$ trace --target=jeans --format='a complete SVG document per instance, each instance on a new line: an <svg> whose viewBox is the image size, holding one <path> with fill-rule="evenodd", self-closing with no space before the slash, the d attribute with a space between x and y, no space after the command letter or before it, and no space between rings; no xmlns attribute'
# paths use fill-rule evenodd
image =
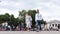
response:
<svg viewBox="0 0 60 34"><path fill-rule="evenodd" d="M37 20L36 23L36 31L42 30L41 29L41 20Z"/></svg>

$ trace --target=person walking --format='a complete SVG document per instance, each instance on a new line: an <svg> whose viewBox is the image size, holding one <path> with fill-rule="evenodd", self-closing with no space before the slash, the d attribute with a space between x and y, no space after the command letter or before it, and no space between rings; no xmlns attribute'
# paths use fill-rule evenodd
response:
<svg viewBox="0 0 60 34"><path fill-rule="evenodd" d="M32 17L27 13L26 14L25 21L27 30L31 31L30 30L31 28Z"/></svg>
<svg viewBox="0 0 60 34"><path fill-rule="evenodd" d="M39 12L39 10L37 9L35 17L36 27L36 28L37 33L40 29L41 31L41 26L42 16Z"/></svg>

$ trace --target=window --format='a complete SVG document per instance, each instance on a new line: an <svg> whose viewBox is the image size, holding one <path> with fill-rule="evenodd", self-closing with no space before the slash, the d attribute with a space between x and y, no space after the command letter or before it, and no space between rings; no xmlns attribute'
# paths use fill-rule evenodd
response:
<svg viewBox="0 0 60 34"><path fill-rule="evenodd" d="M57 26L57 24L54 25Z"/></svg>
<svg viewBox="0 0 60 34"><path fill-rule="evenodd" d="M54 24L51 25L54 27Z"/></svg>
<svg viewBox="0 0 60 34"><path fill-rule="evenodd" d="M51 26L51 25L50 24L50 26Z"/></svg>

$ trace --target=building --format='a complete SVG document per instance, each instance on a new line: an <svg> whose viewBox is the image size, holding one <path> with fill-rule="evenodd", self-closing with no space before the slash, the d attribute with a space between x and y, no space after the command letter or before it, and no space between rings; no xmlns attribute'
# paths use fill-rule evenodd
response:
<svg viewBox="0 0 60 34"><path fill-rule="evenodd" d="M47 22L47 27L50 28L57 29L55 28L60 29L60 21L56 20L52 20L54 21Z"/></svg>

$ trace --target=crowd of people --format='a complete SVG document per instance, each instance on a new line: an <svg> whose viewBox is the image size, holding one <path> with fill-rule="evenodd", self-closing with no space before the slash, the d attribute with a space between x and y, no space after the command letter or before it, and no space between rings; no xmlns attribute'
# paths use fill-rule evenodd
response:
<svg viewBox="0 0 60 34"><path fill-rule="evenodd" d="M10 30L14 31L14 30L18 31L16 30L26 30L30 31L31 29L32 22L32 18L31 15L28 14L28 12L26 12L25 19L26 28L24 28L24 23L19 23L21 24L16 27L12 26L14 25L10 26L9 26L7 22L6 22L1 25L0 24L0 29L1 31ZM36 31L38 31L42 29L41 26L42 15L40 13L38 9L37 8L35 17L36 27Z"/></svg>
<svg viewBox="0 0 60 34"><path fill-rule="evenodd" d="M48 29L44 24L44 27L42 29L41 20L43 19L41 14L40 13L40 12L37 8L35 16L35 28L33 28L31 27L32 23L32 19L31 15L27 12L26 11L25 17L25 21L26 27L23 22L19 23L20 24L16 27L13 25L10 26L10 24L9 26L7 22L1 24L0 27L0 31L38 31L36 32L44 30L45 27L45 30L55 30L53 29L48 27Z"/></svg>

